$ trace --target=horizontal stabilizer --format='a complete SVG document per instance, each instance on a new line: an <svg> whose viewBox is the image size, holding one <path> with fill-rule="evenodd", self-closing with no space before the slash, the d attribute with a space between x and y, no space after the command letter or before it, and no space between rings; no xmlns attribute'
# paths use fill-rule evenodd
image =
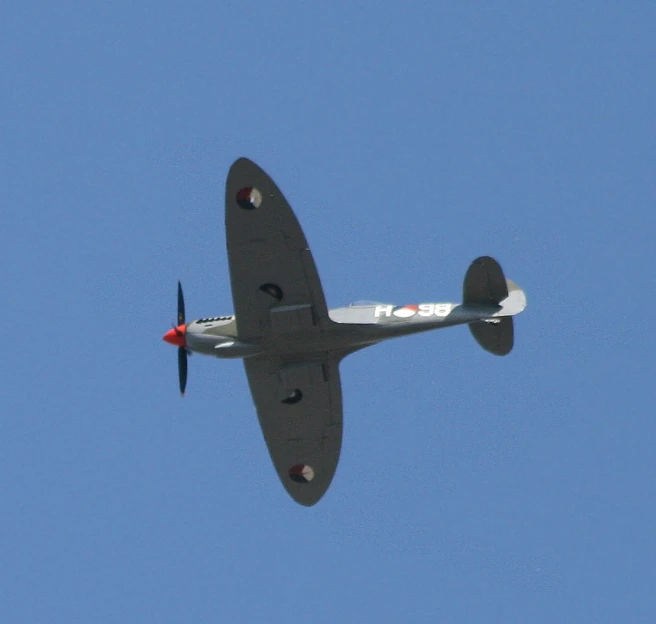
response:
<svg viewBox="0 0 656 624"><path fill-rule="evenodd" d="M473 261L466 274L463 285L463 301L465 305L478 306L496 306L496 310L489 319L473 322L469 324L470 331L480 346L487 351L496 355L506 355L512 350L514 342L514 330L512 316L522 311L526 305L526 298L524 292L513 282L505 278L502 268L496 260L487 256L482 256Z"/></svg>
<svg viewBox="0 0 656 624"><path fill-rule="evenodd" d="M470 331L477 342L481 347L487 351L496 355L506 355L512 350L514 342L514 333L513 320L511 316L507 316L497 318L492 321L482 321L474 322L469 324Z"/></svg>
<svg viewBox="0 0 656 624"><path fill-rule="evenodd" d="M466 274L463 285L463 304L488 304L497 305L508 296L508 289L503 271L497 261L487 256L482 256L473 261Z"/></svg>

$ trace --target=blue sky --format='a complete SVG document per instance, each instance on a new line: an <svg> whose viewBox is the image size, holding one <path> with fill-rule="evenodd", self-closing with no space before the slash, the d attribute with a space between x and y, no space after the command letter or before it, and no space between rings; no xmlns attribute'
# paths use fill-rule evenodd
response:
<svg viewBox="0 0 656 624"><path fill-rule="evenodd" d="M0 397L0 622L441 622L654 622L656 607L654 336L650 313L654 308L656 10L651 2L354 3L164 2L11 2L0 8L0 207L4 342ZM406 303L458 300L466 267L477 255L491 254L527 293L530 305L516 322L516 348L506 359L482 352L463 327L400 340L353 355L342 364L346 438L337 475L326 497L310 510L293 504L278 482L263 444L241 364L192 357L187 397L178 397L175 351L160 339L175 317L176 279L184 283L189 318L232 312L223 226L223 188L229 165L246 155L270 172L297 212L314 254L330 306L364 298Z"/></svg>

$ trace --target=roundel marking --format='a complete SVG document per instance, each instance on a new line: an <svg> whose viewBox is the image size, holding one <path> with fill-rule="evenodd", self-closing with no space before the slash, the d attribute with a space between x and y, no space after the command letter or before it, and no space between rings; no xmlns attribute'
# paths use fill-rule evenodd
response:
<svg viewBox="0 0 656 624"><path fill-rule="evenodd" d="M418 305L406 305L404 306L398 306L393 309L394 316L401 318L408 318L415 315L418 310Z"/></svg>
<svg viewBox="0 0 656 624"><path fill-rule="evenodd" d="M244 187L238 191L235 198L238 205L243 209L248 210L252 210L260 207L262 203L262 196L259 190L253 187Z"/></svg>
<svg viewBox="0 0 656 624"><path fill-rule="evenodd" d="M311 482L315 475L314 471L311 466L302 464L296 464L289 469L289 476L291 480L297 483L306 483Z"/></svg>

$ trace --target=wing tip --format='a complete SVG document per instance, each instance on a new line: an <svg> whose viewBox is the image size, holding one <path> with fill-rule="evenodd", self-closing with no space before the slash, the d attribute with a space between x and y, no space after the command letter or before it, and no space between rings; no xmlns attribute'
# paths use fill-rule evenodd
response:
<svg viewBox="0 0 656 624"><path fill-rule="evenodd" d="M236 159L233 163L230 168L229 174L232 174L236 171L241 170L254 169L258 171L262 171L261 167L260 167L254 162L248 158L243 156Z"/></svg>

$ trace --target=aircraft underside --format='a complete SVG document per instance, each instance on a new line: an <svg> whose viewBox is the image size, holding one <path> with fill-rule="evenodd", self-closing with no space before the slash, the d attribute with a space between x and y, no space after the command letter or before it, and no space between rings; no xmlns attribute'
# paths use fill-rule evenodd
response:
<svg viewBox="0 0 656 624"><path fill-rule="evenodd" d="M266 445L281 483L296 502L308 506L315 504L327 490L335 473L340 454L342 433L342 407L339 362L350 353L388 339L466 323L480 346L497 355L507 355L515 343L512 317L522 311L527 303L523 291L505 277L498 263L485 255L472 262L463 282L463 303L425 303L399 306L383 303L361 303L328 311L310 248L291 207L271 178L253 162L242 158L232 164L226 186L226 236L235 314L185 322L184 297L178 283L178 325L164 335L164 340L178 347L178 365L181 393L186 389L188 352L195 352L223 359L242 359Z"/></svg>

